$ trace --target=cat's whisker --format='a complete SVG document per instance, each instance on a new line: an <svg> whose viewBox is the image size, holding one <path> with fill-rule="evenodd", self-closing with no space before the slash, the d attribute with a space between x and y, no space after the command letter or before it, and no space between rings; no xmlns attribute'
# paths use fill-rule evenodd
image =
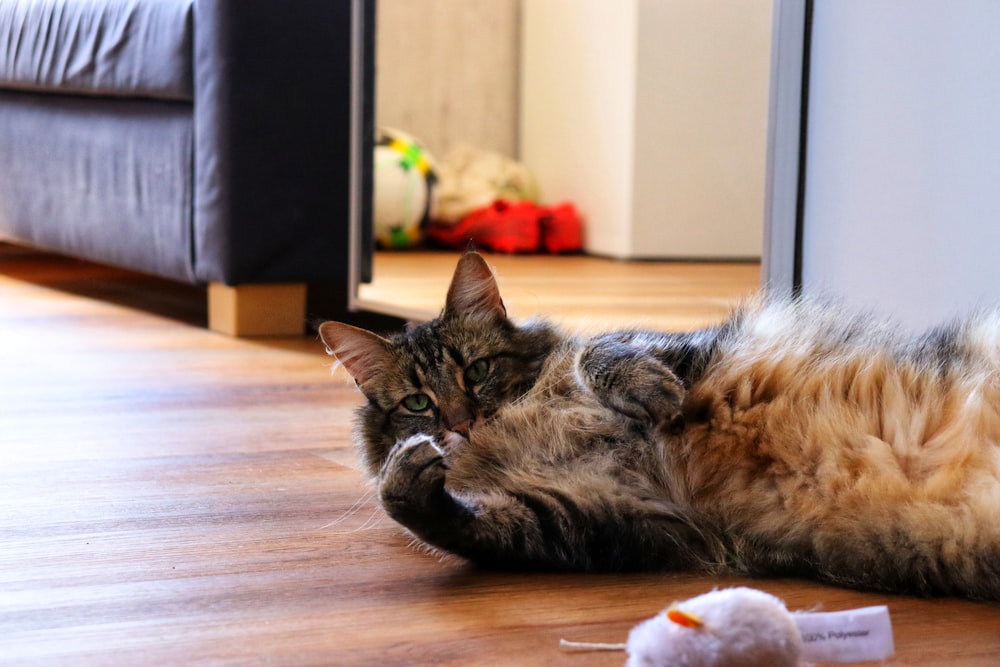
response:
<svg viewBox="0 0 1000 667"><path fill-rule="evenodd" d="M380 525L386 517L383 511L379 508L375 508L372 513L362 526L351 532L357 532L374 528Z"/></svg>
<svg viewBox="0 0 1000 667"><path fill-rule="evenodd" d="M376 528L383 521L385 516L381 509L376 507L368 518L360 525L354 528L340 531L334 531L330 534L337 535L348 535L362 532Z"/></svg>
<svg viewBox="0 0 1000 667"><path fill-rule="evenodd" d="M352 534L366 531L377 527L382 521L385 515L379 508L375 508L372 513L364 523L354 529L340 532L339 534Z"/></svg>
<svg viewBox="0 0 1000 667"><path fill-rule="evenodd" d="M323 530L340 524L358 513L362 507L373 499L374 495L374 491L366 491L346 510L336 519L318 528L317 530Z"/></svg>

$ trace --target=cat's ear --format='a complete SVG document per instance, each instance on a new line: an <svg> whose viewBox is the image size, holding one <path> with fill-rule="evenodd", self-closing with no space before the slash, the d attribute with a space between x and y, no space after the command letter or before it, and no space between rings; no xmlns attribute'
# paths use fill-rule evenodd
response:
<svg viewBox="0 0 1000 667"><path fill-rule="evenodd" d="M354 379L358 386L362 386L387 368L392 358L389 341L369 331L341 323L330 321L319 326L319 333L330 354L334 355Z"/></svg>
<svg viewBox="0 0 1000 667"><path fill-rule="evenodd" d="M500 296L499 289L492 271L482 256L475 252L466 252L459 261L447 294L445 316L458 316L477 315L490 317L500 320L506 319L506 309Z"/></svg>

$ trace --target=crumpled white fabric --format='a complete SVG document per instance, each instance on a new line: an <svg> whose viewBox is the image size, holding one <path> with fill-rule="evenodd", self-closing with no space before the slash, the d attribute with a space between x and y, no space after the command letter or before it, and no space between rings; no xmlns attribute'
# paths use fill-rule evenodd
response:
<svg viewBox="0 0 1000 667"><path fill-rule="evenodd" d="M537 201L538 194L535 179L526 166L500 154L466 145L460 145L450 151L438 164L436 170L438 181L434 191L433 219L438 223L456 224L473 211L490 205L498 199L510 201Z"/></svg>

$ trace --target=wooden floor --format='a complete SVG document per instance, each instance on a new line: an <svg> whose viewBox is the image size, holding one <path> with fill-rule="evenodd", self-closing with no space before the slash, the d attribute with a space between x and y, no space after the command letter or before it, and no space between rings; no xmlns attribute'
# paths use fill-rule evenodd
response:
<svg viewBox="0 0 1000 667"><path fill-rule="evenodd" d="M420 553L378 509L356 467L348 422L360 398L343 376L330 377L329 361L315 339L233 340L204 330L203 292L104 268L0 246L0 665L185 665L218 664L331 665L622 665L623 654L564 652L558 639L622 642L631 626L678 600L721 586L749 583L783 597L792 608L841 609L883 603L891 608L897 651L893 665L1000 665L1000 605L862 594L798 581L748 581L663 573L625 576L571 576L489 573ZM716 302L710 288L690 285L691 292ZM500 276L518 280L504 264Z"/></svg>
<svg viewBox="0 0 1000 667"><path fill-rule="evenodd" d="M610 326L639 325L668 330L686 330L721 320L735 302L759 286L760 270L758 263L709 263L629 262L584 256L491 255L487 258L495 269L509 314L520 319L542 314L573 330L605 329ZM372 283L360 286L360 297L383 312L421 319L435 316L440 310L457 258L454 252L380 252L375 257Z"/></svg>

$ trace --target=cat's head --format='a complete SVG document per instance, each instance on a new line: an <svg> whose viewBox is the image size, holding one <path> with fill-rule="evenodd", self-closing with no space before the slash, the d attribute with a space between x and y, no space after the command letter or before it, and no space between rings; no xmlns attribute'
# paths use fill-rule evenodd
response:
<svg viewBox="0 0 1000 667"><path fill-rule="evenodd" d="M377 475L392 446L399 440L422 432L443 440L455 441L456 436L467 438L481 422L526 392L534 384L542 365L558 339L554 329L541 323L519 327L509 320L492 271L480 254L469 252L460 259L447 294L445 308L437 318L389 338L341 323L325 322L319 332L328 349L355 380L369 402L359 411L359 434L363 442L366 467L370 474Z"/></svg>

